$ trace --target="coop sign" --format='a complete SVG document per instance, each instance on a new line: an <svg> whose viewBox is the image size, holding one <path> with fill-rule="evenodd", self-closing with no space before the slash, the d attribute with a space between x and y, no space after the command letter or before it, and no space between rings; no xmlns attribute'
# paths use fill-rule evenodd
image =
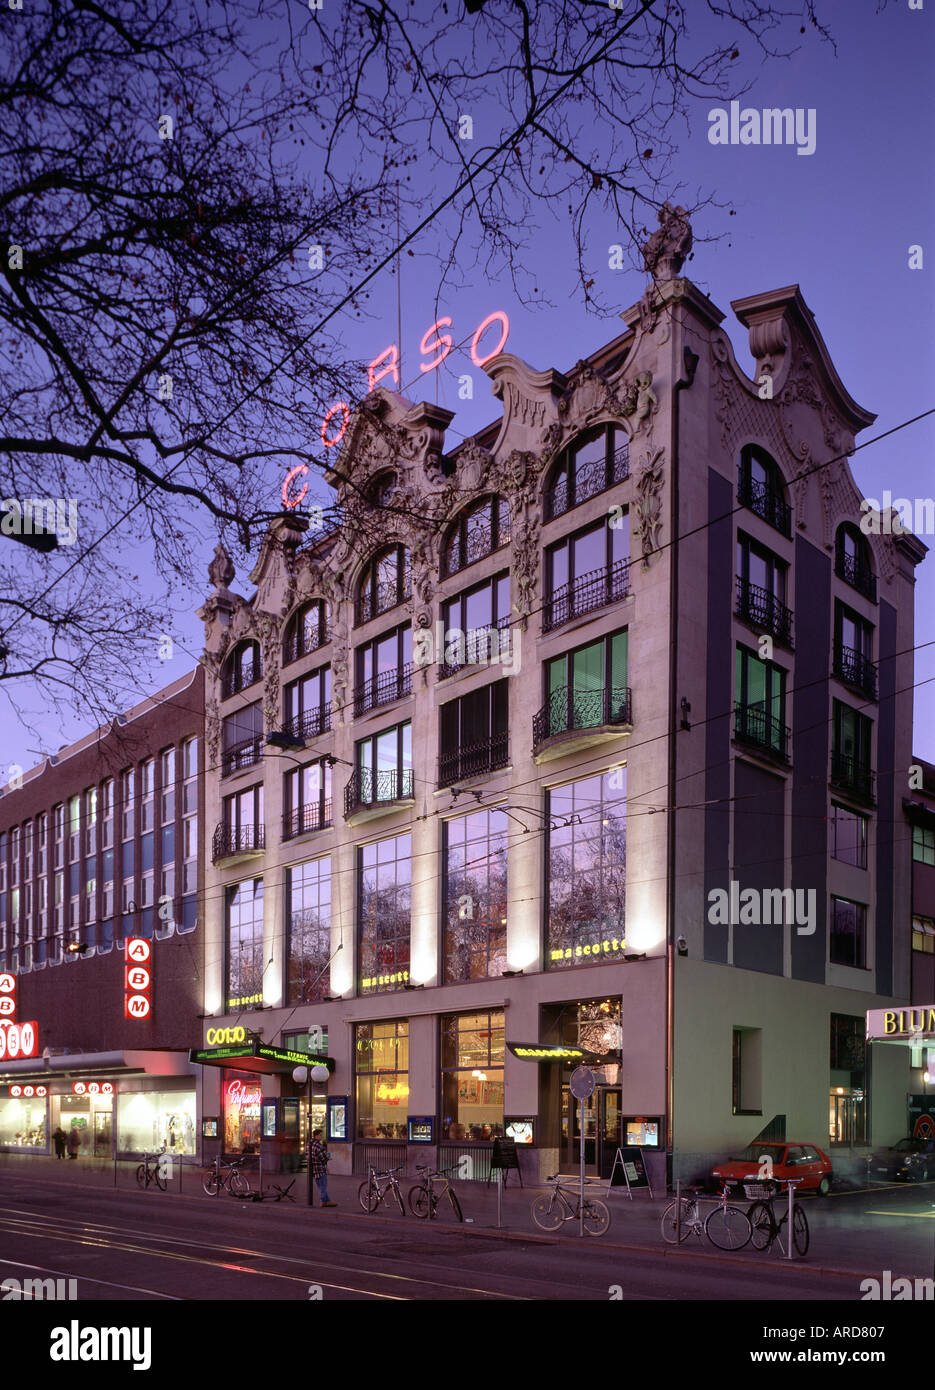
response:
<svg viewBox="0 0 935 1390"><path fill-rule="evenodd" d="M495 310L479 323L470 340L469 351L472 364L482 367L505 350L510 328L508 316L503 310ZM444 315L426 329L419 343L420 362L419 369L423 374L436 370L452 351L453 341L451 334L441 331L452 326L452 318ZM367 385L368 393L388 377L397 392L401 386L399 366L399 345L392 343L378 354L367 366ZM343 438L350 422L351 408L347 401L338 401L331 405L322 418L320 432L322 443L327 450L337 446ZM306 477L309 471L307 464L300 464L289 471L283 484L282 497L284 507L291 509L300 505L307 492L307 482L298 493L292 490L298 479ZM499 330L495 344L492 330ZM487 343L482 351L481 344L486 337Z"/></svg>

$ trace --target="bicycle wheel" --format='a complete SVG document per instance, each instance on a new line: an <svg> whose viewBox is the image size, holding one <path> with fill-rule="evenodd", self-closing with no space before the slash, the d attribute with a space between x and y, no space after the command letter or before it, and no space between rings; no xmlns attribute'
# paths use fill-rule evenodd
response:
<svg viewBox="0 0 935 1390"><path fill-rule="evenodd" d="M550 1195L541 1195L535 1198L531 1208L531 1213L535 1222L542 1230L549 1231L557 1230L563 1224L564 1214L554 1192Z"/></svg>
<svg viewBox="0 0 935 1390"><path fill-rule="evenodd" d="M368 1181L361 1184L358 1193L359 1202L363 1210L368 1213L373 1213L376 1209L380 1200L378 1192L375 1186Z"/></svg>
<svg viewBox="0 0 935 1390"><path fill-rule="evenodd" d="M605 1203L597 1199L586 1199L584 1204L583 1225L586 1233L593 1236L603 1235L608 1229L610 1225L610 1213Z"/></svg>
<svg viewBox="0 0 935 1390"><path fill-rule="evenodd" d="M809 1229L805 1212L800 1206L796 1205L793 1210L792 1233L794 1246L799 1256L804 1257L809 1249Z"/></svg>
<svg viewBox="0 0 935 1390"><path fill-rule="evenodd" d="M393 1197L398 1207L400 1215L405 1217L406 1212L401 1191L398 1184L394 1183L392 1186Z"/></svg>
<svg viewBox="0 0 935 1390"><path fill-rule="evenodd" d="M768 1249L775 1235L775 1228L771 1209L768 1204L762 1201L757 1201L748 1209L747 1218L751 1227L750 1241L754 1249L762 1251Z"/></svg>
<svg viewBox="0 0 935 1390"><path fill-rule="evenodd" d="M142 1163L136 1168L136 1178L140 1188L145 1188L146 1184L146 1165Z"/></svg>
<svg viewBox="0 0 935 1390"><path fill-rule="evenodd" d="M421 1219L428 1218L430 1206L428 1192L424 1185L412 1187L408 1195L408 1206L412 1215Z"/></svg>
<svg viewBox="0 0 935 1390"><path fill-rule="evenodd" d="M229 1190L232 1195L239 1197L248 1195L251 1190L249 1179L238 1167L231 1171L229 1186Z"/></svg>
<svg viewBox="0 0 935 1390"><path fill-rule="evenodd" d="M661 1224L661 1231L663 1239L670 1244L676 1244L676 1213L677 1203L673 1202L664 1212ZM691 1233L694 1214L693 1204L687 1199L681 1198L680 1230L680 1242L684 1242Z"/></svg>
<svg viewBox="0 0 935 1390"><path fill-rule="evenodd" d="M160 1171L160 1166L158 1160L154 1167L153 1174L153 1180L161 1191L166 1191L168 1186L168 1179L162 1175Z"/></svg>
<svg viewBox="0 0 935 1390"><path fill-rule="evenodd" d="M464 1219L462 1209L458 1198L455 1192L449 1186L448 1194L451 1205L455 1215L458 1221L463 1223Z"/></svg>
<svg viewBox="0 0 935 1390"><path fill-rule="evenodd" d="M203 1188L207 1195L212 1196L216 1196L219 1190L220 1182L218 1175L214 1170L204 1176L203 1181Z"/></svg>
<svg viewBox="0 0 935 1390"><path fill-rule="evenodd" d="M739 1250L745 1247L751 1239L752 1227L746 1213L739 1208L729 1205L724 1207L718 1206L711 1211L705 1221L704 1232L713 1245L722 1250L731 1251Z"/></svg>

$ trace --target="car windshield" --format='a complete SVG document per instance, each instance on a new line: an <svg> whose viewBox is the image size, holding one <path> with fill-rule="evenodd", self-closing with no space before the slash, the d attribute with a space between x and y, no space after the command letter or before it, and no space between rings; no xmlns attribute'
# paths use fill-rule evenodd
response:
<svg viewBox="0 0 935 1390"><path fill-rule="evenodd" d="M752 1144L747 1147L739 1157L731 1160L735 1162L742 1161L747 1161L759 1164L761 1158L769 1158L773 1164L782 1162L785 1152L785 1146L772 1144Z"/></svg>

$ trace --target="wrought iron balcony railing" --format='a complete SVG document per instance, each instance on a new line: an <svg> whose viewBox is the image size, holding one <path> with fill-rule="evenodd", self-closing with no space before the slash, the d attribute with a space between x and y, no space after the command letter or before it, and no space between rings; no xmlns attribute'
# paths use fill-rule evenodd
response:
<svg viewBox="0 0 935 1390"><path fill-rule="evenodd" d="M507 616L484 628L471 629L464 633L454 629L449 630L445 637L445 648L438 670L438 680L448 678L468 666L494 664L504 657L510 660L512 651L512 634L511 619Z"/></svg>
<svg viewBox="0 0 935 1390"><path fill-rule="evenodd" d="M546 703L535 715L533 721L533 747L538 747L548 739L569 732L606 726L632 724L630 688L603 688L591 690L581 690L574 687L566 686L555 689Z"/></svg>
<svg viewBox="0 0 935 1390"><path fill-rule="evenodd" d="M212 845L212 859L215 863L221 859L242 854L256 853L265 850L265 826L261 824L251 824L237 828L219 823L215 830Z"/></svg>
<svg viewBox="0 0 935 1390"><path fill-rule="evenodd" d="M493 735L485 741L442 752L439 762L438 784L441 789L464 779L481 776L507 766L509 760L508 745L508 733L504 731Z"/></svg>
<svg viewBox="0 0 935 1390"><path fill-rule="evenodd" d="M874 700L877 696L877 666L869 658L859 651L836 641L834 653L834 674L842 681L854 687Z"/></svg>
<svg viewBox="0 0 935 1390"><path fill-rule="evenodd" d="M739 703L735 704L735 719L734 736L737 740L748 744L784 761L788 761L789 728L759 705L745 705Z"/></svg>
<svg viewBox="0 0 935 1390"><path fill-rule="evenodd" d="M330 704L324 704L304 711L284 723L283 732L296 739L305 739L317 736L330 731L331 725L331 711Z"/></svg>
<svg viewBox="0 0 935 1390"><path fill-rule="evenodd" d="M409 768L373 772L369 769L356 769L345 788L345 817L350 816L356 811L370 808L379 804L411 799L413 795L413 770Z"/></svg>
<svg viewBox="0 0 935 1390"><path fill-rule="evenodd" d="M611 459L609 470L605 459L596 459L578 468L574 475L574 490L573 501L569 499L567 472L561 473L547 496L547 520L556 518L575 506L616 484L626 480L630 476L629 445L627 441L616 449Z"/></svg>
<svg viewBox="0 0 935 1390"><path fill-rule="evenodd" d="M843 552L838 557L836 568L837 575L872 602L877 602L877 582L875 574L855 556Z"/></svg>
<svg viewBox="0 0 935 1390"><path fill-rule="evenodd" d="M330 828L333 824L331 800L313 802L284 814L282 838L288 840L303 834Z"/></svg>
<svg viewBox="0 0 935 1390"><path fill-rule="evenodd" d="M738 477L738 502L758 515L770 525L787 537L791 537L791 508L776 490L750 476L742 469Z"/></svg>
<svg viewBox="0 0 935 1390"><path fill-rule="evenodd" d="M355 622L358 626L367 622L374 617L390 610L411 597L411 580L407 571L402 584L394 579L383 581L368 589L360 596L355 607Z"/></svg>
<svg viewBox="0 0 935 1390"><path fill-rule="evenodd" d="M223 750L221 761L221 772L222 778L258 763L262 757L262 739L261 735L256 736L233 745Z"/></svg>
<svg viewBox="0 0 935 1390"><path fill-rule="evenodd" d="M629 591L629 560L622 560L613 565L589 572L562 586L546 599L543 612L543 632L549 632L586 613L597 610L626 597Z"/></svg>
<svg viewBox="0 0 935 1390"><path fill-rule="evenodd" d="M787 646L792 646L792 634L793 616L791 610L769 591L762 587L737 577L736 613L739 617L753 624L759 629L768 633Z"/></svg>
<svg viewBox="0 0 935 1390"><path fill-rule="evenodd" d="M831 774L831 781L834 786L865 802L873 803L875 795L875 774L867 764L851 756L832 751Z"/></svg>
<svg viewBox="0 0 935 1390"><path fill-rule="evenodd" d="M378 674L355 688L354 697L354 715L359 716L369 710L412 694L412 662L399 668Z"/></svg>
<svg viewBox="0 0 935 1390"><path fill-rule="evenodd" d="M286 665L327 645L330 640L330 634L325 625L311 632L299 631L293 632L284 644L283 651L283 664Z"/></svg>
<svg viewBox="0 0 935 1390"><path fill-rule="evenodd" d="M249 661L237 662L225 669L222 678L222 698L227 698L249 687L259 681L262 676L262 663L259 657L255 656Z"/></svg>

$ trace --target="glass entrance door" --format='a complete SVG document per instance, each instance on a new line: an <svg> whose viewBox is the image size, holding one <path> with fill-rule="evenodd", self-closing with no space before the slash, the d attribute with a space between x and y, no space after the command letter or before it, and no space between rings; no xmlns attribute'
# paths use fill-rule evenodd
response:
<svg viewBox="0 0 935 1390"><path fill-rule="evenodd" d="M586 1174L593 1176L606 1176L610 1171L616 1149L621 1141L621 1123L622 1095L620 1087L597 1086L589 1098L584 1101L584 1153ZM561 1134L560 1166L564 1172L578 1173L580 1164L580 1103L571 1095L569 1087L566 1083L562 1089Z"/></svg>

